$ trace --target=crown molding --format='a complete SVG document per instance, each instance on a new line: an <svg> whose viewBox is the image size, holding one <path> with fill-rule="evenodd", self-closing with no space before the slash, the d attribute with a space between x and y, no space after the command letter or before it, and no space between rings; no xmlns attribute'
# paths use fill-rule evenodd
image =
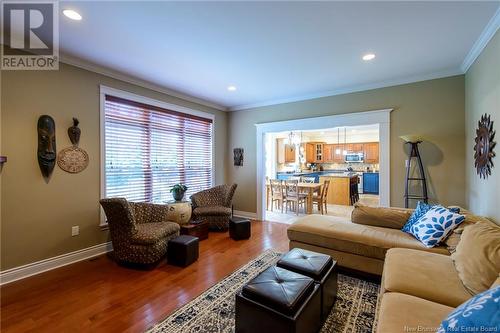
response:
<svg viewBox="0 0 500 333"><path fill-rule="evenodd" d="M281 104L305 101L319 98L328 97L345 94L364 91L400 85L435 79L454 76L463 74L460 68L453 68L448 70L427 74L408 77L400 79L382 81L374 83L359 85L334 90L311 94L288 98L272 100L265 102L242 105L229 108L229 111L236 111Z"/></svg>
<svg viewBox="0 0 500 333"><path fill-rule="evenodd" d="M195 97L184 94L138 78L131 75L127 74L104 67L70 55L60 53L60 62L67 64L93 72L100 74L122 81L161 93L187 101L195 103L222 111L228 111L227 107L211 102Z"/></svg>
<svg viewBox="0 0 500 333"><path fill-rule="evenodd" d="M500 27L500 7L499 7L478 38L467 55L459 68L453 68L442 71L392 80L387 80L374 83L358 85L339 89L287 98L278 99L262 102L239 105L231 107L227 107L195 97L184 94L121 72L116 71L66 54L60 54L60 60L61 62L133 84L148 89L188 101L216 109L222 111L237 111L287 103L305 101L320 98L364 91L394 86L459 75L465 74Z"/></svg>
<svg viewBox="0 0 500 333"><path fill-rule="evenodd" d="M478 38L465 58L461 66L462 73L466 73L474 62L484 49L500 27L500 6L488 23L483 31Z"/></svg>

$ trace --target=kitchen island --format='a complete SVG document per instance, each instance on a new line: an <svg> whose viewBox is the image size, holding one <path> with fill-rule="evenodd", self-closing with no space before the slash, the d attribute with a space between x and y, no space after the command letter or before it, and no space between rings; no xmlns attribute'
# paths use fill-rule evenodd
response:
<svg viewBox="0 0 500 333"><path fill-rule="evenodd" d="M324 175L337 174L345 174L349 171L345 170L331 170L317 171L313 171L305 170L307 171L293 172L277 172L277 174L276 179L281 180L287 180L291 177L298 177L302 176L307 177L313 177L315 178L315 182L319 182L319 177Z"/></svg>
<svg viewBox="0 0 500 333"><path fill-rule="evenodd" d="M359 176L355 173L336 173L328 174L329 173L319 176L319 182L322 183L326 180L330 180L330 184L329 189L327 195L327 203L329 204L344 205L348 206L352 205L351 198L354 187L357 189L357 185L359 182Z"/></svg>

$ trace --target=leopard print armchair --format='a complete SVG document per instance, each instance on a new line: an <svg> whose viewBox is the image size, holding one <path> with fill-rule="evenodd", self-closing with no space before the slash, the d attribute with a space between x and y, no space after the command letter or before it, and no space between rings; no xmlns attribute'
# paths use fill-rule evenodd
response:
<svg viewBox="0 0 500 333"><path fill-rule="evenodd" d="M169 240L179 235L180 227L176 222L167 221L167 216L168 206L148 203L132 203L123 198L100 199L100 203L105 212L108 222L113 249L113 255L116 260L129 263L140 264L149 264L156 263L166 255L167 251L167 245Z"/></svg>
<svg viewBox="0 0 500 333"><path fill-rule="evenodd" d="M211 230L224 231L228 229L229 225L229 220L232 214L232 199L238 184L233 184L231 185L221 185L196 193L191 196L193 211L193 215L194 219L202 219L208 222Z"/></svg>

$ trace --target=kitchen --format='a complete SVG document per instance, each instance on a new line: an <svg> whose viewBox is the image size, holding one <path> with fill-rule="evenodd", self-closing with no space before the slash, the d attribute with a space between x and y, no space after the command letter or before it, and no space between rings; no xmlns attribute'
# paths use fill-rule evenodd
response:
<svg viewBox="0 0 500 333"><path fill-rule="evenodd" d="M268 137L268 144L269 150L266 154L266 174L269 179L275 179L281 181L292 180L305 181L323 184L328 180L329 182L328 191L325 195L325 211L330 215L335 215L340 212L344 214L357 202L370 205L378 205L379 183L379 129L377 124L364 126L354 126L311 131L295 131L274 133ZM275 215L282 211L273 200L271 205L268 201L267 217L274 216L275 220L281 217ZM318 213L318 210L304 207L301 213ZM268 185L267 195L272 197ZM319 196L322 192L318 189L315 195Z"/></svg>

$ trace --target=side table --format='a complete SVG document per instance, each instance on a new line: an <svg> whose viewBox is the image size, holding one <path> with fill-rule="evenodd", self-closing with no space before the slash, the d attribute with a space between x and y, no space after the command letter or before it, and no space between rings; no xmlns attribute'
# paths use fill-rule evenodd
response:
<svg viewBox="0 0 500 333"><path fill-rule="evenodd" d="M181 235L187 235L194 236L199 238L199 240L203 240L208 238L209 228L209 223L204 221L199 222L191 223L181 225L181 229L180 231Z"/></svg>
<svg viewBox="0 0 500 333"><path fill-rule="evenodd" d="M192 212L191 201L170 201L166 203L168 206L167 219L170 221L176 222L181 225L187 224L190 221Z"/></svg>

